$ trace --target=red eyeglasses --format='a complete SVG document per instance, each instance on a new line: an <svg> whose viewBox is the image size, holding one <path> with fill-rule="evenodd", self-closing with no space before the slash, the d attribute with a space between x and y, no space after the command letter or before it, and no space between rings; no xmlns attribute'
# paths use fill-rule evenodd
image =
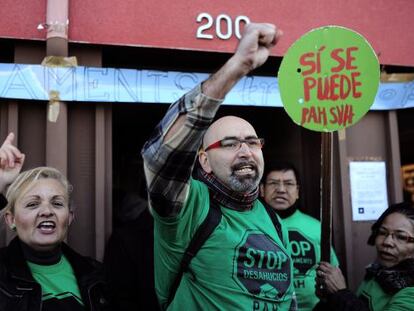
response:
<svg viewBox="0 0 414 311"><path fill-rule="evenodd" d="M262 138L251 137L251 138L242 139L234 138L227 138L214 142L204 149L207 151L212 149L221 148L234 151L240 150L242 143L245 143L250 149L254 150L261 149L264 145L264 139Z"/></svg>

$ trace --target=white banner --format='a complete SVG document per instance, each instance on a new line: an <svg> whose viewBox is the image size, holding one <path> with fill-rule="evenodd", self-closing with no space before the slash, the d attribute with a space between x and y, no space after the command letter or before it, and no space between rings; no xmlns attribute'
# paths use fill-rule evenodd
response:
<svg viewBox="0 0 414 311"><path fill-rule="evenodd" d="M89 67L60 67L54 68L37 65L15 64L1 64L0 65L0 98L40 100L49 100L49 95L52 91L63 101L107 102L166 103L172 103L186 92L207 78L209 74L186 72L124 69ZM277 107L282 107L277 78L261 76L247 76L240 81L226 97L224 104L231 105ZM402 83L381 83L371 110L389 110L414 107L414 81Z"/></svg>

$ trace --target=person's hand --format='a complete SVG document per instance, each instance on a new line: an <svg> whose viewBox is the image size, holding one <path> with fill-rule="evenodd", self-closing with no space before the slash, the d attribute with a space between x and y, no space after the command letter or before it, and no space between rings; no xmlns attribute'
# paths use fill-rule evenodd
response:
<svg viewBox="0 0 414 311"><path fill-rule="evenodd" d="M346 288L346 282L344 277L340 269L326 262L321 262L316 270L316 295L320 298L326 297L326 294L332 294L338 291Z"/></svg>
<svg viewBox="0 0 414 311"><path fill-rule="evenodd" d="M250 23L245 26L243 34L236 51L235 56L247 70L246 74L260 66L266 61L270 54L271 50L276 44L282 34L282 31L277 29L275 25L266 23Z"/></svg>
<svg viewBox="0 0 414 311"><path fill-rule="evenodd" d="M0 193L3 193L8 185L12 183L20 172L24 162L25 156L18 148L13 145L14 135L12 132L7 137L4 142L0 148Z"/></svg>
<svg viewBox="0 0 414 311"><path fill-rule="evenodd" d="M275 45L282 33L272 24L263 24L250 23L245 26L243 34L235 53L220 69L202 84L202 93L211 98L219 99L223 99L235 84L242 78L253 70L260 66L266 61L270 54L271 48Z"/></svg>

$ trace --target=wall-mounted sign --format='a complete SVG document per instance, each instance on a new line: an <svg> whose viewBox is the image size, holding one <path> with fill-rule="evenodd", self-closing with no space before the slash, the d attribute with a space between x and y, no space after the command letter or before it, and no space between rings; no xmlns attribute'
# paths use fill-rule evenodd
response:
<svg viewBox="0 0 414 311"><path fill-rule="evenodd" d="M378 60L371 46L361 35L349 29L336 26L328 26L309 31L291 46L283 59L278 75L281 98L286 111L295 123L311 130L320 131L333 131L345 128L358 122L370 108L374 101L379 84L380 73Z"/></svg>
<svg viewBox="0 0 414 311"><path fill-rule="evenodd" d="M198 13L196 20L199 25L196 32L196 38L199 39L213 40L216 38L223 40L228 40L234 37L240 40L242 32L242 27L251 21L247 16L240 15L233 18L227 14L220 14L215 18L209 13L204 12L199 14Z"/></svg>
<svg viewBox="0 0 414 311"><path fill-rule="evenodd" d="M124 0L115 2L111 0L69 0L69 22L68 37L69 41L90 44L149 47L203 51L212 51L233 53L237 38L245 21L274 23L286 33L271 54L282 56L291 45L293 41L307 31L327 24L338 23L346 27L351 27L364 35L379 52L382 64L410 66L414 66L412 48L414 44L414 37L410 29L414 29L414 1L384 1L354 0L340 1L324 0L302 1L276 1L272 0L252 1L242 1L224 0L216 1L194 0L177 0L173 1L157 0ZM45 40L47 31L46 16L47 1L1 0L0 37L8 38ZM44 26L42 31L37 30L40 23Z"/></svg>
<svg viewBox="0 0 414 311"><path fill-rule="evenodd" d="M353 221L362 221L377 220L382 213L388 208L386 175L386 167L384 161L352 161L349 163L350 175L351 201L352 203L352 217Z"/></svg>

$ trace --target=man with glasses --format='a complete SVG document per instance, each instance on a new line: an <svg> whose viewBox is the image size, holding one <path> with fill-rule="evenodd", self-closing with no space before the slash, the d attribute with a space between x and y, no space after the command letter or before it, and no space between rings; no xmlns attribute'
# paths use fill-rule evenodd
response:
<svg viewBox="0 0 414 311"><path fill-rule="evenodd" d="M154 218L155 279L157 295L162 309L175 310L296 310L292 281L292 264L288 249L287 231L275 225L273 218L258 200L258 187L264 168L262 149L263 141L247 121L233 116L224 117L212 123L215 114L224 97L239 80L266 61L280 34L273 24L248 24L233 56L214 74L200 85L173 104L142 150L147 181L150 207ZM203 222L214 208L220 209L221 219L179 279L183 257ZM200 166L197 181L191 177L197 154Z"/></svg>
<svg viewBox="0 0 414 311"><path fill-rule="evenodd" d="M289 238L292 258L294 266L294 284L298 305L298 310L310 311L317 304L319 300L315 293L315 286L316 266L320 260L320 237L321 235L320 222L316 219L300 211L299 187L300 183L298 171L290 162L270 162L266 164L266 168L262 183L260 186L260 192L262 200L275 211L281 218L289 233ZM338 265L337 257L332 249L331 254L331 262L334 266Z"/></svg>

